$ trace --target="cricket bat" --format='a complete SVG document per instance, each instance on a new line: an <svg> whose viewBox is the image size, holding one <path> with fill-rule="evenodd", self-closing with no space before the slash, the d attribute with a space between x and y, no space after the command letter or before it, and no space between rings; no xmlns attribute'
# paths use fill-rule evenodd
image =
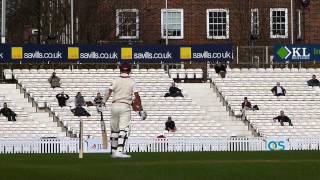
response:
<svg viewBox="0 0 320 180"><path fill-rule="evenodd" d="M108 140L106 128L105 123L103 119L103 115L102 111L100 112L101 118L100 123L101 127L102 143L103 149L107 149L108 145Z"/></svg>

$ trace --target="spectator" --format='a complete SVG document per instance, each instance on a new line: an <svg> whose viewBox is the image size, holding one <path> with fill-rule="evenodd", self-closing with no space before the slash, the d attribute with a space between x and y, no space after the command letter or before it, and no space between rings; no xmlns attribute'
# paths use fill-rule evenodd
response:
<svg viewBox="0 0 320 180"><path fill-rule="evenodd" d="M75 98L75 106L78 107L85 106L86 103L83 96L82 97L81 92L78 92Z"/></svg>
<svg viewBox="0 0 320 180"><path fill-rule="evenodd" d="M54 72L53 71L52 75L48 80L51 85L52 88L60 87L61 83L60 82L60 78L56 76L56 73Z"/></svg>
<svg viewBox="0 0 320 180"><path fill-rule="evenodd" d="M69 98L69 96L62 91L62 92L56 95L56 97L58 101L59 106L62 107L66 106L66 102Z"/></svg>
<svg viewBox="0 0 320 180"><path fill-rule="evenodd" d="M217 62L219 63L214 66L215 72L221 76L223 78L225 78L226 74L226 66L224 65L220 62Z"/></svg>
<svg viewBox="0 0 320 180"><path fill-rule="evenodd" d="M102 105L103 99L103 98L100 93L97 93L97 95L94 100L94 105L99 106L97 105Z"/></svg>
<svg viewBox="0 0 320 180"><path fill-rule="evenodd" d="M2 114L9 119L7 120L9 121L16 121L16 115L17 117L16 113L14 113L11 109L7 107L7 103L5 103L4 102L3 107L0 111L0 114Z"/></svg>
<svg viewBox="0 0 320 180"><path fill-rule="evenodd" d="M174 82L173 82L171 87L169 89L169 93L166 93L164 97L184 97L181 91L181 89L180 89L177 87L176 87Z"/></svg>
<svg viewBox="0 0 320 180"><path fill-rule="evenodd" d="M82 93L78 92L75 98L75 108L71 110L74 114L76 116L92 116L81 106L85 106L85 103L86 105L84 98L81 94Z"/></svg>
<svg viewBox="0 0 320 180"><path fill-rule="evenodd" d="M276 86L274 86L271 90L275 97L276 96L285 96L286 92L286 91L281 85L280 87L280 82L277 82Z"/></svg>
<svg viewBox="0 0 320 180"><path fill-rule="evenodd" d="M280 113L280 115L274 118L273 119L275 123L277 119L279 123L280 121L281 126L284 126L284 122L288 122L290 126L294 126L293 125L290 118L284 115L284 111L281 110Z"/></svg>
<svg viewBox="0 0 320 180"><path fill-rule="evenodd" d="M242 110L251 110L252 109L252 105L251 104L248 100L247 97L244 97L244 102L242 104Z"/></svg>
<svg viewBox="0 0 320 180"><path fill-rule="evenodd" d="M177 129L176 128L174 120L173 122L171 116L169 116L167 122L165 124L165 130L169 131L170 132L176 132Z"/></svg>
<svg viewBox="0 0 320 180"><path fill-rule="evenodd" d="M96 107L98 112L102 113L103 99L103 98L100 93L97 93L97 95L94 100L94 104Z"/></svg>
<svg viewBox="0 0 320 180"><path fill-rule="evenodd" d="M320 83L318 79L316 79L316 75L312 75L312 79L311 79L307 81L308 86L313 86L311 87L316 86L320 86Z"/></svg>

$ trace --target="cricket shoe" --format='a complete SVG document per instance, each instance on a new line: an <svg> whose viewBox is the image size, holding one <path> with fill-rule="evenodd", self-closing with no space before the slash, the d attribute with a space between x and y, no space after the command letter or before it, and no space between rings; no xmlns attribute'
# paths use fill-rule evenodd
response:
<svg viewBox="0 0 320 180"><path fill-rule="evenodd" d="M131 158L131 155L128 155L121 152L114 152L116 153L112 153L111 158Z"/></svg>

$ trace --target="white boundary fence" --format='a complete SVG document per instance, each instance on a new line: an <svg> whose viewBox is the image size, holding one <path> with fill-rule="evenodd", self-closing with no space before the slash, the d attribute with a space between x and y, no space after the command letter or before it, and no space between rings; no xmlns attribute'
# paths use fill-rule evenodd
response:
<svg viewBox="0 0 320 180"><path fill-rule="evenodd" d="M158 138L156 139L137 138L133 139L129 139L127 147L127 152L182 152L203 151L261 151L265 150L265 143L262 138Z"/></svg>
<svg viewBox="0 0 320 180"><path fill-rule="evenodd" d="M261 151L284 150L320 150L320 138L278 138L280 137L264 139L259 137L255 138L238 138L233 138L129 138L126 148L128 152L191 152L198 151L196 152L209 151ZM13 140L5 139L7 140L0 139L0 154L33 153L40 153L44 154L57 153L79 153L79 138L68 138L56 139L52 139ZM97 139L89 139L85 140L85 152L92 153L105 153L111 151L102 149L102 142L101 137Z"/></svg>
<svg viewBox="0 0 320 180"><path fill-rule="evenodd" d="M27 153L41 153L45 154L70 153L78 153L79 151L79 139L77 138L72 138L58 139L55 138L51 139L46 139L14 140L10 139L6 140L0 140L0 154L8 154Z"/></svg>

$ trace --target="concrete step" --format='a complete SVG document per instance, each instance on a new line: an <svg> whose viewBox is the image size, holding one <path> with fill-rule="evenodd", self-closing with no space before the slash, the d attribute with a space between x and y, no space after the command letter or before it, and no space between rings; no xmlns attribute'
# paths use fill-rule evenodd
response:
<svg viewBox="0 0 320 180"><path fill-rule="evenodd" d="M225 107L215 93L210 87L210 83L204 83L190 84L186 83L184 84L179 84L187 93L202 109L206 110L208 117L209 115L209 120L214 120L216 124L220 124L223 127L228 131L230 132L230 135L251 137L252 136L251 131L247 131L247 126L241 121L232 116L230 116Z"/></svg>

